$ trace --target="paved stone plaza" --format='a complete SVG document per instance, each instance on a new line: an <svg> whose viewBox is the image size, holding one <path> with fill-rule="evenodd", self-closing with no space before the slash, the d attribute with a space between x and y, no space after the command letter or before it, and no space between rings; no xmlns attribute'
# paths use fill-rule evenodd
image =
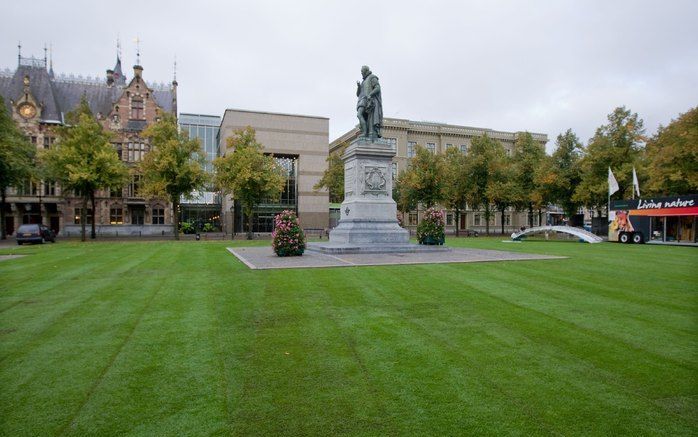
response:
<svg viewBox="0 0 698 437"><path fill-rule="evenodd" d="M460 263L530 260L562 259L566 257L551 256L492 250L455 248L446 252L416 253L388 253L366 254L339 254L335 255L306 251L303 256L295 257L279 257L275 255L271 247L241 247L235 248L229 247L226 249L251 269L278 269L301 268L340 267L386 265Z"/></svg>

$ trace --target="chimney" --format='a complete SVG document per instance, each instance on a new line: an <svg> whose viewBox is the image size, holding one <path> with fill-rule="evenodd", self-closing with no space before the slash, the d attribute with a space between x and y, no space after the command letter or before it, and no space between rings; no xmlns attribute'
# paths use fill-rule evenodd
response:
<svg viewBox="0 0 698 437"><path fill-rule="evenodd" d="M114 74L113 70L109 69L106 70L107 78L107 84L108 86L112 86L114 82Z"/></svg>

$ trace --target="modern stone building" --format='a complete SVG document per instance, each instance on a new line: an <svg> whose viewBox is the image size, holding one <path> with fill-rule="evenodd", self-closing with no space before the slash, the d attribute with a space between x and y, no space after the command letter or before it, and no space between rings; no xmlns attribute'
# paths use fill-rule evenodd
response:
<svg viewBox="0 0 698 437"><path fill-rule="evenodd" d="M56 127L64 124L66 113L75 110L84 96L92 112L105 129L113 133L113 145L121 160L133 169L149 150L149 146L140 133L163 114L177 112L177 81L167 85L145 82L139 61L133 68L133 76L129 81L123 74L119 57L114 68L106 70L106 75L103 79L58 75L54 74L52 62L47 62L46 53L43 59L21 57L19 53L17 69L13 70L0 70L0 92L12 117L20 128L38 149L51 149L56 139ZM101 191L96 194L96 211L87 210L88 225L95 219L98 235L161 235L172 234L172 209L169 202L147 200L140 194L141 176L134 172L130 182L120 190ZM8 194L6 211L6 228L10 235L22 223L43 223L62 235L76 235L80 233L80 200L62 192L60 186L48 181L28 181L23 186L12 188Z"/></svg>
<svg viewBox="0 0 698 437"><path fill-rule="evenodd" d="M483 128L428 122L422 122L392 118L384 118L383 137L393 142L397 148L397 154L393 161L392 173L394 178L408 166L410 159L414 156L417 145L421 145L434 153L443 153L447 148L455 147L467 154L473 138L486 135L501 142L508 154L513 153L515 143L521 132L506 132ZM481 232L485 231L486 225L483 212L479 211L466 210L457 217L450 211L446 211L446 232L455 232L456 225L461 230L471 229ZM528 224L526 213L511 211L505 212L504 219L505 234ZM359 135L359 131L356 127L330 143L330 153L339 150L344 144L348 144ZM414 230L423 211L411 211L403 220L403 225ZM501 214L497 213L490 218L490 232L501 232ZM533 138L544 148L548 140L547 134L532 133ZM538 216L534 214L534 225L538 225Z"/></svg>
<svg viewBox="0 0 698 437"><path fill-rule="evenodd" d="M220 128L220 148L222 156L233 151L227 148L227 140L233 136L235 131L249 126L256 130L256 140L263 145L265 153L273 154L287 172L287 182L280 202L260 204L254 212L252 232L264 233L272 231L274 215L285 209L296 210L303 229L327 229L329 221L329 197L327 191L316 191L312 188L321 178L327 166L329 134L329 118L322 117L228 109L224 114ZM239 203L228 197L223 199L223 229L226 233L243 232L243 214Z"/></svg>

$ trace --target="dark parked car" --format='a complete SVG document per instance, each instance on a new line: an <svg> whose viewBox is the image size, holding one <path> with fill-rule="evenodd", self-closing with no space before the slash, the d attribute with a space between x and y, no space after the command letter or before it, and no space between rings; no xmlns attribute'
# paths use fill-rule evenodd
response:
<svg viewBox="0 0 698 437"><path fill-rule="evenodd" d="M24 243L43 243L47 241L55 242L56 235L53 230L43 225L35 224L24 224L19 227L16 233L16 240L18 245L22 245Z"/></svg>
<svg viewBox="0 0 698 437"><path fill-rule="evenodd" d="M479 236L479 232L475 230L471 229L467 229L460 231L463 233L468 237L477 237Z"/></svg>

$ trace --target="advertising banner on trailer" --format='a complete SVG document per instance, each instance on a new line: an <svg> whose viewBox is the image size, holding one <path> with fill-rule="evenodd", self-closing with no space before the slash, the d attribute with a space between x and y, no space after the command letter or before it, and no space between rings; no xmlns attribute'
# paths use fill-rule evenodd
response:
<svg viewBox="0 0 698 437"><path fill-rule="evenodd" d="M698 195L693 194L681 196L644 198L611 201L610 222L608 234L609 241L628 243L660 242L665 243L683 243L694 244L698 241L696 234L696 217L698 217Z"/></svg>

